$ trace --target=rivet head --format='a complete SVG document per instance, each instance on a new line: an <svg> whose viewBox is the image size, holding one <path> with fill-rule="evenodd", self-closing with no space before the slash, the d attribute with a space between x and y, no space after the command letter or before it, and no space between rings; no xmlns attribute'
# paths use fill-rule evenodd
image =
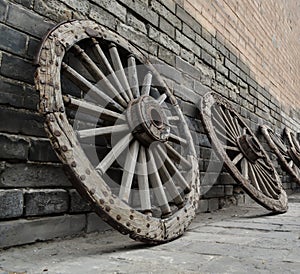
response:
<svg viewBox="0 0 300 274"><path fill-rule="evenodd" d="M110 204L114 204L114 200L113 199L109 199Z"/></svg>
<svg viewBox="0 0 300 274"><path fill-rule="evenodd" d="M109 194L105 191L104 190L103 194L106 198L108 195Z"/></svg>
<svg viewBox="0 0 300 274"><path fill-rule="evenodd" d="M103 205L105 202L102 198L101 200L100 198L99 203Z"/></svg>
<svg viewBox="0 0 300 274"><path fill-rule="evenodd" d="M128 223L127 221L126 226L128 226L129 228L130 224L129 221Z"/></svg>
<svg viewBox="0 0 300 274"><path fill-rule="evenodd" d="M76 167L77 165L75 161L74 160L71 164L71 167Z"/></svg>
<svg viewBox="0 0 300 274"><path fill-rule="evenodd" d="M148 229L150 226L150 224L148 222L146 226Z"/></svg>
<svg viewBox="0 0 300 274"><path fill-rule="evenodd" d="M141 229L139 227L137 230L137 233L140 233L141 231Z"/></svg>
<svg viewBox="0 0 300 274"><path fill-rule="evenodd" d="M91 171L88 169L86 169L86 174L89 175L90 175Z"/></svg>
<svg viewBox="0 0 300 274"><path fill-rule="evenodd" d="M109 212L111 209L109 206L106 206L105 209L105 211Z"/></svg>
<svg viewBox="0 0 300 274"><path fill-rule="evenodd" d="M61 148L63 152L64 152L68 151L68 147L64 145L61 147Z"/></svg>
<svg viewBox="0 0 300 274"><path fill-rule="evenodd" d="M80 178L81 181L83 181L87 178L86 177L85 175L81 175Z"/></svg>
<svg viewBox="0 0 300 274"><path fill-rule="evenodd" d="M91 190L90 188L90 193L93 194L97 191L93 188ZM83 174L83 176L84 176L84 175Z"/></svg>
<svg viewBox="0 0 300 274"><path fill-rule="evenodd" d="M119 222L121 220L121 216L119 215L118 214L116 218Z"/></svg>
<svg viewBox="0 0 300 274"><path fill-rule="evenodd" d="M132 215L130 215L130 219L133 220L134 218L134 216Z"/></svg>
<svg viewBox="0 0 300 274"><path fill-rule="evenodd" d="M55 130L54 133L54 135L58 137L61 136L61 132L57 130Z"/></svg>

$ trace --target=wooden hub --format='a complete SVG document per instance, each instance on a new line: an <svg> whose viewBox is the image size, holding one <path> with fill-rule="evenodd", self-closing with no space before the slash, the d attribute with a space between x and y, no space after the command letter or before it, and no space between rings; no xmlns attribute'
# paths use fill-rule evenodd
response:
<svg viewBox="0 0 300 274"><path fill-rule="evenodd" d="M263 157L261 150L258 143L256 141L252 136L246 134L237 138L237 143L240 149L244 155L250 162L255 163L258 159Z"/></svg>
<svg viewBox="0 0 300 274"><path fill-rule="evenodd" d="M157 102L156 100L151 97L146 95L147 96L142 96L135 100L131 101L127 111L127 120L134 136L141 142L145 145L148 146L155 141L163 142L167 141L170 133L170 127L168 126L168 122L167 117L164 112L161 106Z"/></svg>

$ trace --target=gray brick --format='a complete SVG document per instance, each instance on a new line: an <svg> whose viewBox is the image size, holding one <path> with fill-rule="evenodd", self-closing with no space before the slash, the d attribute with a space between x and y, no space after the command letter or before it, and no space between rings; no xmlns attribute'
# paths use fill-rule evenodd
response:
<svg viewBox="0 0 300 274"><path fill-rule="evenodd" d="M155 68L159 73L167 78L177 82L180 83L181 83L182 79L181 72L176 69L175 67L176 66L171 64L169 65L164 63L156 58L151 58L150 60L152 64L153 64ZM166 49L167 54L172 55L166 58L173 58L175 61L175 55L169 51L167 50ZM171 63L175 63L173 60Z"/></svg>
<svg viewBox="0 0 300 274"><path fill-rule="evenodd" d="M0 137L0 147L1 145L0 154L0 158L4 159L23 160L27 160L28 156L28 154L29 142L23 139L16 136L5 135L1 134Z"/></svg>
<svg viewBox="0 0 300 274"><path fill-rule="evenodd" d="M20 217L23 213L23 194L22 190L14 189L10 190L0 190L0 202L1 200L0 207L0 219Z"/></svg>
<svg viewBox="0 0 300 274"><path fill-rule="evenodd" d="M131 26L139 31L140 31L146 34L147 32L146 26L145 23L136 18L133 14L128 12L127 15L126 19L126 23L130 26Z"/></svg>
<svg viewBox="0 0 300 274"><path fill-rule="evenodd" d="M213 38L211 34L207 29L203 28L202 29L201 36L210 44L214 43L213 42L213 40L214 36ZM214 42L215 44L215 41Z"/></svg>
<svg viewBox="0 0 300 274"><path fill-rule="evenodd" d="M209 199L208 202L208 212L210 212L215 211L219 209L219 199L217 198L212 198L214 199Z"/></svg>
<svg viewBox="0 0 300 274"><path fill-rule="evenodd" d="M176 9L176 3L172 0L159 0L159 2L169 9L172 13L175 13Z"/></svg>
<svg viewBox="0 0 300 274"><path fill-rule="evenodd" d="M131 27L125 24L120 23L117 27L117 31L119 34L127 39L143 50L148 52L156 56L157 56L158 50L158 45L154 42L152 41L144 34L135 30Z"/></svg>
<svg viewBox="0 0 300 274"><path fill-rule="evenodd" d="M18 82L14 81L12 81L0 77L0 104L3 104L15 107L22 108L26 108L30 109L35 110L37 109L37 105L39 101L39 96L37 92L31 88L23 85Z"/></svg>
<svg viewBox="0 0 300 274"><path fill-rule="evenodd" d="M176 30L176 41L177 41L184 47L190 50L195 53L196 56L200 56L201 53L200 48L197 44L187 37L180 32L181 31Z"/></svg>
<svg viewBox="0 0 300 274"><path fill-rule="evenodd" d="M11 52L16 54L23 55L25 54L26 46L27 36L22 33L11 28L5 25L0 24L0 49Z"/></svg>
<svg viewBox="0 0 300 274"><path fill-rule="evenodd" d="M68 6L75 10L76 11L85 14L87 14L89 10L90 6L89 2L86 0L77 1L75 0L64 0L63 2ZM112 0L111 2L113 2ZM112 4L113 6L113 3ZM117 14L117 11L116 12Z"/></svg>
<svg viewBox="0 0 300 274"><path fill-rule="evenodd" d="M88 214L87 215L87 225L86 232L88 233L97 232L101 232L113 229L106 223L95 213L90 213Z"/></svg>
<svg viewBox="0 0 300 274"><path fill-rule="evenodd" d="M108 27L112 29L115 29L118 21L117 18L100 7L93 5L91 8L89 15L90 18L95 20L95 21Z"/></svg>
<svg viewBox="0 0 300 274"><path fill-rule="evenodd" d="M71 213L91 211L91 207L89 205L80 195L75 189L71 189L70 191L69 189L70 201L70 211Z"/></svg>
<svg viewBox="0 0 300 274"><path fill-rule="evenodd" d="M168 22L168 21L161 17L160 16L159 23L159 27L160 29L171 37L174 38L175 36L175 27Z"/></svg>
<svg viewBox="0 0 300 274"><path fill-rule="evenodd" d="M201 186L200 190L201 192L201 196L204 198L213 198L224 197L224 186L220 185L214 185L213 187L209 186Z"/></svg>
<svg viewBox="0 0 300 274"><path fill-rule="evenodd" d="M23 59L3 53L2 56L2 62L0 70L0 73L4 76L28 83L33 84L34 80L33 81L34 77L35 68L31 63Z"/></svg>
<svg viewBox="0 0 300 274"><path fill-rule="evenodd" d="M54 166L42 164L10 164L4 162L0 170L0 187L3 188L24 187L22 188L31 187L66 187L70 187L71 185L65 174L60 166Z"/></svg>
<svg viewBox="0 0 300 274"><path fill-rule="evenodd" d="M8 5L7 1L3 0L0 0L0 22L3 22L5 20L6 10Z"/></svg>
<svg viewBox="0 0 300 274"><path fill-rule="evenodd" d="M36 139L32 139L31 141L31 145L29 151L29 155L28 157L30 161L47 162L59 162L59 160L57 157L48 140Z"/></svg>
<svg viewBox="0 0 300 274"><path fill-rule="evenodd" d="M43 241L55 238L56 237L62 237L74 235L78 234L84 231L86 223L86 218L84 214L79 215L68 215L52 217L30 219L26 220L22 219L20 220L1 222L0 225L0 248L29 243L32 243L36 241Z"/></svg>
<svg viewBox="0 0 300 274"><path fill-rule="evenodd" d="M93 2L100 6L114 15L124 22L126 21L126 7L125 7L120 4L115 0L94 0ZM80 1L75 1L78 2Z"/></svg>
<svg viewBox="0 0 300 274"><path fill-rule="evenodd" d="M194 63L195 59L195 57L194 53L193 53L190 51L183 48L181 48L180 55L182 58L183 59L188 62L190 63Z"/></svg>
<svg viewBox="0 0 300 274"><path fill-rule="evenodd" d="M184 101L180 101L180 105L182 109L184 115L186 115L186 116L194 118L197 115L198 111L198 110L194 103L189 103ZM179 98L178 100L180 100Z"/></svg>
<svg viewBox="0 0 300 274"><path fill-rule="evenodd" d="M177 85L179 84L174 83L174 87L173 85L174 90L173 90L176 97L178 97L185 101L196 104L200 100L201 96L197 94L192 90L182 85Z"/></svg>
<svg viewBox="0 0 300 274"><path fill-rule="evenodd" d="M165 19L169 21L172 25L178 29L181 29L181 25L182 23L180 19L178 18L172 13L167 9L162 4L155 0L153 1L151 1L151 6L155 12Z"/></svg>
<svg viewBox="0 0 300 274"><path fill-rule="evenodd" d="M10 109L2 107L0 107L0 131L5 132L17 134L31 135L45 137L46 135L44 128L43 121L44 123L44 118L39 115L31 112L25 111L19 111L14 109Z"/></svg>
<svg viewBox="0 0 300 274"><path fill-rule="evenodd" d="M32 7L33 3L33 0L15 0L15 2L20 4L28 8Z"/></svg>
<svg viewBox="0 0 300 274"><path fill-rule="evenodd" d="M217 52L215 48L209 43L200 36L201 35L196 35L196 42L197 44L211 55L214 57L218 56L217 55Z"/></svg>
<svg viewBox="0 0 300 274"><path fill-rule="evenodd" d="M160 44L177 54L179 54L180 50L180 46L172 39L167 35L157 30L150 26L149 29L149 37L151 38Z"/></svg>
<svg viewBox="0 0 300 274"><path fill-rule="evenodd" d="M192 40L195 41L196 35L196 34L189 26L184 23L183 22L182 33Z"/></svg>
<svg viewBox="0 0 300 274"><path fill-rule="evenodd" d="M56 214L63 213L68 211L69 200L68 191L61 189L42 189L40 190L29 190L24 193L24 200L25 210L24 212L25 216L34 216L52 214Z"/></svg>
<svg viewBox="0 0 300 274"><path fill-rule="evenodd" d="M177 6L176 11L176 15L184 22L192 28L196 33L201 34L201 25L191 16L182 8L178 5Z"/></svg>
<svg viewBox="0 0 300 274"><path fill-rule="evenodd" d="M239 68L227 58L225 58L225 67L226 67L233 72L238 75L239 75Z"/></svg>
<svg viewBox="0 0 300 274"><path fill-rule="evenodd" d="M185 61L181 58L177 56L176 59L176 68L189 75L196 79L200 80L200 76L201 74L199 70L192 65Z"/></svg>
<svg viewBox="0 0 300 274"><path fill-rule="evenodd" d="M206 199L201 199L203 200L199 200L199 207L197 213L203 213L208 212L208 200Z"/></svg>
<svg viewBox="0 0 300 274"><path fill-rule="evenodd" d="M194 91L198 94L202 96L208 92L211 92L211 89L208 87L204 85L199 81L195 81L194 84Z"/></svg>
<svg viewBox="0 0 300 274"><path fill-rule="evenodd" d="M47 21L42 17L32 11L23 8L19 6L14 5L10 5L9 8L7 20L7 23L15 27L16 28L28 33L32 35L37 37L42 38L47 31L53 26L53 23ZM35 5L38 5L38 1L36 1ZM40 2L41 6L43 5Z"/></svg>
<svg viewBox="0 0 300 274"><path fill-rule="evenodd" d="M175 57L176 55L171 51L167 49L162 46L159 46L158 53L158 58L164 61L168 64L172 66L175 66ZM166 74L170 75L167 73L166 73ZM176 77L171 77L174 78Z"/></svg>
<svg viewBox="0 0 300 274"><path fill-rule="evenodd" d="M222 53L223 56L229 58L229 50L225 47L223 43L218 40L216 40L216 44L215 48L221 53Z"/></svg>
<svg viewBox="0 0 300 274"><path fill-rule="evenodd" d="M74 12L67 6L61 2L60 2L56 0L35 0L34 6L34 10L38 13L45 17L49 18L54 21L59 22L72 19Z"/></svg>
<svg viewBox="0 0 300 274"><path fill-rule="evenodd" d="M208 53L204 50L201 50L201 59L206 63L211 66L215 67L216 62L213 56Z"/></svg>
<svg viewBox="0 0 300 274"><path fill-rule="evenodd" d="M155 25L153 26L158 26L159 16L152 10L148 7L148 1L144 1L126 0L120 0L121 4L122 3L130 9L134 11L136 13L141 17L142 17L149 22L149 23Z"/></svg>

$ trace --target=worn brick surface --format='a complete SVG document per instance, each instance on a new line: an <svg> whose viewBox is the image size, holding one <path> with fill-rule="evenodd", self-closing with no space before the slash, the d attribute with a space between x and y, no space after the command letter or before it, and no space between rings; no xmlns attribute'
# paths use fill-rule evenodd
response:
<svg viewBox="0 0 300 274"><path fill-rule="evenodd" d="M2 159L17 160L26 160L28 159L29 141L25 140L24 138L20 138L16 136L12 136L0 134L0 142L1 146L0 153L0 158Z"/></svg>
<svg viewBox="0 0 300 274"><path fill-rule="evenodd" d="M29 190L24 193L24 200L25 210L24 212L25 216L35 216L40 215L55 214L67 212L69 205L69 200L68 191L61 189L38 189L36 190Z"/></svg>
<svg viewBox="0 0 300 274"><path fill-rule="evenodd" d="M31 146L29 150L29 160L32 161L45 162L49 161L53 162L57 162L59 161L49 141L48 140L36 139L32 139L31 142Z"/></svg>
<svg viewBox="0 0 300 274"><path fill-rule="evenodd" d="M91 208L89 204L85 201L75 189L71 189L70 191L69 189L70 201L70 212L74 213L75 212L80 212L91 211Z"/></svg>
<svg viewBox="0 0 300 274"><path fill-rule="evenodd" d="M71 184L63 172L62 167L44 164L13 164L2 162L0 170L0 187L2 188L25 187L23 188L50 187L70 187Z"/></svg>
<svg viewBox="0 0 300 274"><path fill-rule="evenodd" d="M70 235L75 235L83 232L86 224L86 216L82 214L78 215L68 215L52 217L29 219L23 219L12 221L0 222L0 247L5 247L23 244L30 243L37 241L46 240L52 239L58 237L62 237Z"/></svg>
<svg viewBox="0 0 300 274"><path fill-rule="evenodd" d="M1 190L0 188L0 202L1 200L0 207L0 219L20 217L23 213L23 194L22 190L13 189L9 190Z"/></svg>

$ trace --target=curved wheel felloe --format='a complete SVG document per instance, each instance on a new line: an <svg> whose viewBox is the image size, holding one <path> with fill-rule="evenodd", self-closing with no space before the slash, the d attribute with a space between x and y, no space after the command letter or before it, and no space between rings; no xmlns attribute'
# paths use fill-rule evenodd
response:
<svg viewBox="0 0 300 274"><path fill-rule="evenodd" d="M46 115L45 127L47 131L52 145L61 161L65 165L75 187L93 206L102 219L124 234L129 234L132 238L151 243L159 243L169 241L181 235L191 222L194 217L199 198L199 179L197 158L192 138L183 114L174 97L156 70L141 53L124 39L102 26L87 20L64 23L52 30L44 40L38 58L38 67L35 78L36 86L40 93L40 111Z"/></svg>
<svg viewBox="0 0 300 274"><path fill-rule="evenodd" d="M281 185L280 179L267 154L254 134L238 114L227 101L220 96L214 93L206 93L201 101L201 116L207 132L216 152L223 161L228 170L234 178L253 199L266 208L272 211L280 213L287 211L287 196Z"/></svg>
<svg viewBox="0 0 300 274"><path fill-rule="evenodd" d="M297 138L296 134L286 127L284 130L284 133L287 138L288 143L290 147L289 150L289 154L291 157L293 161L297 166L299 169L300 167L300 144Z"/></svg>
<svg viewBox="0 0 300 274"><path fill-rule="evenodd" d="M291 149L291 148L287 146L282 138L275 133L274 130L269 127L265 125L263 125L259 128L266 139L270 147L274 152L278 158L282 168L288 172L299 185L300 183L300 169L295 163L293 159L295 158L294 154Z"/></svg>

